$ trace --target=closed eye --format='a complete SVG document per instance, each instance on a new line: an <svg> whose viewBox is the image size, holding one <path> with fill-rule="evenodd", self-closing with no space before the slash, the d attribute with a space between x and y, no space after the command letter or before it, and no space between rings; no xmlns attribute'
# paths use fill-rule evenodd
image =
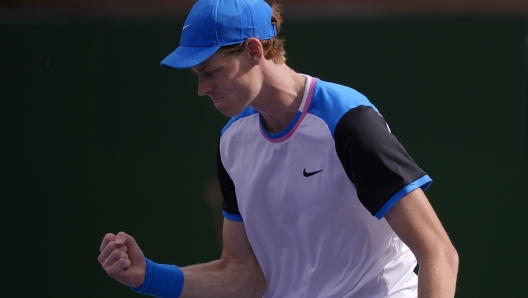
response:
<svg viewBox="0 0 528 298"><path fill-rule="evenodd" d="M208 76L212 77L214 76L218 76L219 72L220 74L221 68L216 68L218 69L208 70L204 71L204 73Z"/></svg>

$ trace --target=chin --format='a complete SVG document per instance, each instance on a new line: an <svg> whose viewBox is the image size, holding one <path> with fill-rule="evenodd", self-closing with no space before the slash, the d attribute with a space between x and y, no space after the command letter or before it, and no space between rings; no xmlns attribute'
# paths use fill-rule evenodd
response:
<svg viewBox="0 0 528 298"><path fill-rule="evenodd" d="M236 111L232 109L230 109L221 105L216 105L215 103L215 106L220 113L227 117L233 117L238 115L241 111Z"/></svg>

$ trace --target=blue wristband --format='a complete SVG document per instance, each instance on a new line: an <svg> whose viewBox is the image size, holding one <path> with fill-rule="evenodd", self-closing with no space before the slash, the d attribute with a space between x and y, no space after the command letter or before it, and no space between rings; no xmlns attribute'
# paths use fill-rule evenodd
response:
<svg viewBox="0 0 528 298"><path fill-rule="evenodd" d="M182 271L179 267L174 265L158 264L146 258L146 273L144 283L138 288L131 287L132 290L138 293L165 298L178 298L182 292L184 281L184 276Z"/></svg>

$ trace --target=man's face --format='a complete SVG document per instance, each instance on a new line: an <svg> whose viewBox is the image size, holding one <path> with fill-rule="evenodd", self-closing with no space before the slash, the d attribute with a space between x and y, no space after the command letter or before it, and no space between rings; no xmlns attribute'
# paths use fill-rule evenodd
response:
<svg viewBox="0 0 528 298"><path fill-rule="evenodd" d="M249 106L259 93L261 85L255 76L253 66L243 50L242 53L234 55L227 55L220 50L204 62L190 69L198 75L199 84L197 93L201 96L208 95L213 101L217 109L223 114L229 117L235 116Z"/></svg>

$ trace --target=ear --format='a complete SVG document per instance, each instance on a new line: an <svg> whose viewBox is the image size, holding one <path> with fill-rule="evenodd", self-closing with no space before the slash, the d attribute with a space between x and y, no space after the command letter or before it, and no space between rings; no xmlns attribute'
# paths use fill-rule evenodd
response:
<svg viewBox="0 0 528 298"><path fill-rule="evenodd" d="M261 43L258 39L254 38L248 38L245 43L246 50L251 62L255 65L260 64L260 63L264 58L263 47Z"/></svg>

